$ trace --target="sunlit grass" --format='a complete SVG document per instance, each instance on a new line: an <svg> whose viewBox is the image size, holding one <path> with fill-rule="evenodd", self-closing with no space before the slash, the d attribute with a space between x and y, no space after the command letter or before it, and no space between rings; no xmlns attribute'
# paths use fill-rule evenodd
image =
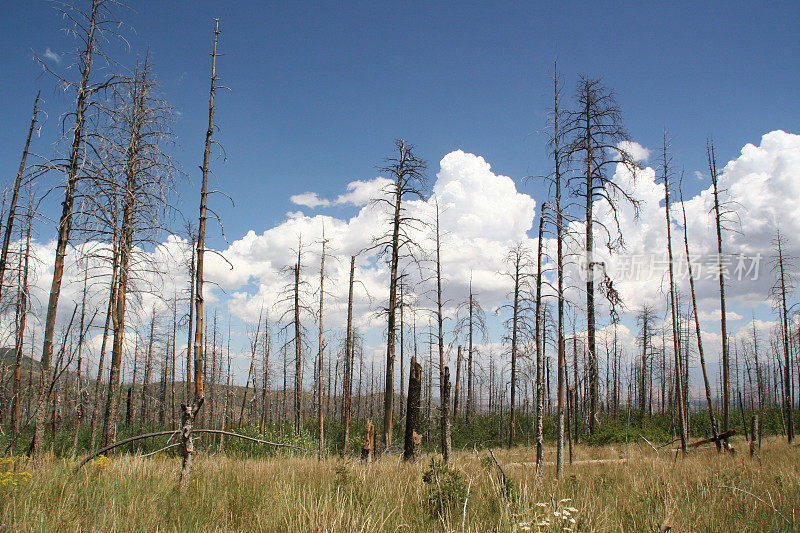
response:
<svg viewBox="0 0 800 533"><path fill-rule="evenodd" d="M745 455L718 455L714 449L697 450L684 460L665 450L657 455L645 444L576 448L574 460L630 457L627 463L585 463L568 466L561 480L554 479L554 466L546 464L542 478L537 477L532 449L494 450L509 480L510 490L503 491L498 470L484 452L457 452L453 463L470 492L464 517L462 501L441 519L429 503L431 486L422 482L424 472L430 468L428 457L413 465L404 464L394 455L371 465L335 458L319 461L312 457L241 458L198 453L192 482L183 493L178 488L179 458L162 455L146 458L123 455L92 461L76 474L74 461L48 458L35 467L20 458L0 463L0 527L26 531L438 531L460 531L463 518L465 531L656 531L670 514L674 531L798 531L797 515L800 499L800 450L777 438L766 440L758 460ZM553 449L546 449L546 461L553 461Z"/></svg>

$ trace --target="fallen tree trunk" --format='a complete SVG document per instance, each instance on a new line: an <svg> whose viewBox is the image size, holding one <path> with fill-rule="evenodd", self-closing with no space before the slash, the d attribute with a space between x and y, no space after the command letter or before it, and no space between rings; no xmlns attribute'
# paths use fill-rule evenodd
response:
<svg viewBox="0 0 800 533"><path fill-rule="evenodd" d="M700 446L704 444L711 443L716 443L727 439L732 436L736 434L736 430L730 429L716 436L705 439L690 444L687 446L692 448Z"/></svg>

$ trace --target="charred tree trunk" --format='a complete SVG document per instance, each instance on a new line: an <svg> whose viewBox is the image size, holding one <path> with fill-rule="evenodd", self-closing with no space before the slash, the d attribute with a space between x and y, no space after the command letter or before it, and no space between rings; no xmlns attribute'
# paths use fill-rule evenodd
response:
<svg viewBox="0 0 800 533"><path fill-rule="evenodd" d="M420 417L421 405L422 375L422 367L417 361L415 356L411 361L408 385L405 437L404 458L405 461L416 461L421 451Z"/></svg>

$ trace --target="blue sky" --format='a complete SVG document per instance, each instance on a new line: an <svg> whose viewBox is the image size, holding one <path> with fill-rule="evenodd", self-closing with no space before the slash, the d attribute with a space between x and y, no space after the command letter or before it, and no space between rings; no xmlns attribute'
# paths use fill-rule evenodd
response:
<svg viewBox="0 0 800 533"><path fill-rule="evenodd" d="M181 147L176 155L190 179L181 185L179 206L190 220L196 217L207 107L213 17L221 18L219 82L232 90L217 93L216 138L226 148L227 160L212 163L218 181L210 185L232 195L236 208L220 197L214 199L230 241L287 225L286 212L302 209L309 216L315 212L290 202L291 195L312 191L327 199L337 198L353 180L371 180L383 158L391 153L393 139L402 136L417 146L417 154L429 162L432 186L442 158L456 149L481 156L491 165L493 176L466 155L454 163L500 187L507 175L539 205L547 198L543 187L521 178L550 170L541 133L552 97L550 75L557 58L568 105L579 74L602 78L616 92L631 139L654 150L660 145L663 127L670 131L675 164L691 174L705 170L705 140L713 135L721 165L738 157L745 143L760 144L762 135L777 129L797 133L800 113L797 99L800 5L793 3L630 2L470 3L419 2L389 3L214 2L202 0L190 3L133 1L121 17L135 30L122 28L131 48L114 43L110 49L121 63L131 65L149 49L166 98L181 112L175 130ZM31 58L51 51L50 67L63 71L75 43L59 29L66 24L46 1L6 2L0 28L4 34L0 81L3 127L0 131L0 177L8 182L16 171L35 93L40 88L49 117L32 150L49 156L60 131L60 118L71 102ZM760 164L758 158L743 161L730 183L752 183ZM333 205L320 210L342 221L361 213L360 206ZM229 290L253 292L266 280L257 276L231 284ZM687 199L708 187L707 181L687 180ZM776 139L765 152L776 155L796 141ZM750 317L745 289L741 301L734 303L741 317ZM709 283L703 310L713 315L713 286ZM46 209L52 218L57 214L59 195L51 195ZM210 246L225 249L219 231L210 230ZM782 198L776 183L774 198L753 206L754 212ZM41 241L54 236L52 223L40 226ZM259 262L232 252L248 268L257 268ZM644 251L658 238L641 238ZM704 214L699 195L694 213ZM760 307L761 318L769 319L767 307ZM526 202L513 194L506 198Z"/></svg>
<svg viewBox="0 0 800 533"><path fill-rule="evenodd" d="M592 3L405 3L278 3L197 1L190 8L171 2L133 2L124 17L136 31L126 31L132 49L117 56L129 64L149 46L167 99L182 112L176 128L182 148L179 158L196 185L205 129L212 16L221 18L219 74L232 91L218 96L217 122L229 161L215 165L222 187L236 200L236 215L227 205L222 210L230 236L274 225L292 207L287 197L310 189L326 197L340 193L348 181L375 177L375 167L390 150L393 137L407 137L436 172L438 160L454 148L483 155L496 171L516 179L548 169L540 136L550 95L549 77L556 56L569 94L579 73L602 77L617 93L631 137L645 146L656 147L665 124L672 134L676 162L690 170L703 169L705 138L714 136L721 159L735 158L744 142L757 142L763 133L776 129L793 130L800 118L797 102L800 6L793 3ZM59 29L64 23L47 2L21 1L6 4L3 20L4 59L0 68L0 88L5 126L0 133L0 157L4 176L13 176L35 91L42 88L52 134L67 102L32 60L32 53L66 52L73 44ZM186 187L182 194L190 206L196 204L196 187Z"/></svg>

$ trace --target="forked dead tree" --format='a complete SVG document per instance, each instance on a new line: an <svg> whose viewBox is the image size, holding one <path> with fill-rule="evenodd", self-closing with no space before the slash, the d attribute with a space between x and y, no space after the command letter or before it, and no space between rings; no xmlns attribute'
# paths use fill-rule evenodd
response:
<svg viewBox="0 0 800 533"><path fill-rule="evenodd" d="M685 254L686 258L692 304L692 312L694 319L695 329L698 348L698 353L704 384L704 388L709 415L712 435L715 440L719 433L712 397L712 393L707 370L702 340L701 329L695 290L694 276L688 240L688 229L685 204L682 192L682 187L679 186L683 219ZM718 451L722 448L718 439L713 442L715 442Z"/></svg>
<svg viewBox="0 0 800 533"><path fill-rule="evenodd" d="M671 158L668 149L668 140L666 130L663 135L661 169L661 177L664 186L664 190L668 260L669 286L669 301L672 329L673 347L675 366L676 400L678 413L681 448L684 454L687 450L688 432L688 412L684 397L680 342L680 327L678 323L680 310L677 301L677 296L674 278L673 256L671 236L670 193L670 181L672 177Z"/></svg>

